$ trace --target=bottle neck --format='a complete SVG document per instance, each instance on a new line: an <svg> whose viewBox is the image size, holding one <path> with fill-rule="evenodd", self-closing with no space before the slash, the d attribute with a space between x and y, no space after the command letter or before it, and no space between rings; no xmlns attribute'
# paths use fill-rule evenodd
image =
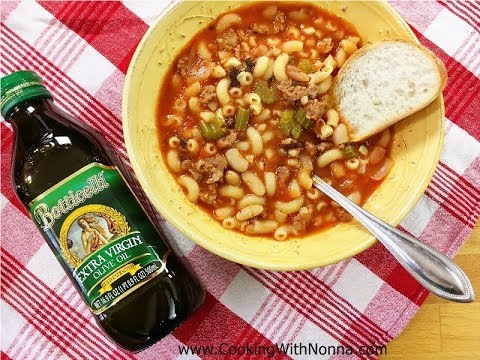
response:
<svg viewBox="0 0 480 360"><path fill-rule="evenodd" d="M17 137L23 144L34 144L39 142L43 137L47 136L52 131L50 117L45 115L46 111L53 110L55 106L52 99L45 98L37 98L21 103L14 108L7 120L9 122L14 126Z"/></svg>

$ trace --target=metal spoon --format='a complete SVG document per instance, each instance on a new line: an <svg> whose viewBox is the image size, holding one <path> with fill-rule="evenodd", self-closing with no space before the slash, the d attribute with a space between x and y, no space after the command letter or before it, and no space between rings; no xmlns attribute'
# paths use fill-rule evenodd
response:
<svg viewBox="0 0 480 360"><path fill-rule="evenodd" d="M409 273L424 287L429 291L447 300L466 303L474 301L474 291L468 278L462 270L450 259L438 251L407 234L392 227L355 204L314 174L313 179L314 186L335 201L346 210L372 233L392 254Z"/></svg>

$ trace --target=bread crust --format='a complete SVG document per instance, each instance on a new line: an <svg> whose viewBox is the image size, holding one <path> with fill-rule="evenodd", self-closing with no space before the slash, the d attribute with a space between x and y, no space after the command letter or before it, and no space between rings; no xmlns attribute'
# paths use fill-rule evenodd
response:
<svg viewBox="0 0 480 360"><path fill-rule="evenodd" d="M394 39L396 38L384 40L364 46L358 50L348 58L340 69L332 85L335 102L338 103L338 100L336 96L336 87L338 83L345 75L348 70L349 65L356 60L372 49L387 42L394 43L405 43L414 46L419 49L431 59L437 66L438 71L437 74L440 86L428 100L422 103L413 111L407 111L398 114L394 117L385 121L383 125L377 127L373 133L367 134L358 134L350 123L348 119L344 117L337 105L337 110L341 118L347 127L349 132L351 142L356 142L361 141L383 130L414 113L424 108L434 101L443 91L447 82L448 76L446 68L443 62L434 54L432 52L416 42L403 39Z"/></svg>

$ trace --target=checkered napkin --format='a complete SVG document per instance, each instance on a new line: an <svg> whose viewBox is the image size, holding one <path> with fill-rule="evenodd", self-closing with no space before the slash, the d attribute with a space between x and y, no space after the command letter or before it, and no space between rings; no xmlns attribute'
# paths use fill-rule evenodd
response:
<svg viewBox="0 0 480 360"><path fill-rule="evenodd" d="M167 224L162 225L179 249L178 253L195 269L207 291L205 303L193 316L170 335L145 351L134 355L122 351L102 333L45 242L15 196L10 177L13 136L12 128L2 120L1 125L1 297L1 359L168 359L215 358L203 354L181 355L179 345L224 345L224 352L231 345L260 345L266 349L276 344L316 344L325 350L329 346L357 349L361 346L386 344L403 330L427 296L427 291L417 284L381 245L376 245L355 257L324 268L298 272L271 272L244 267L215 256L188 240ZM113 2L39 1L22 0L1 2L1 75L22 69L32 69L40 74L61 108L102 132L129 168L121 127L121 99L125 74L132 55L143 34L167 5L169 1L154 0ZM455 254L472 229L479 215L480 185L480 34L480 3L473 1L466 2L394 1L393 5L412 27L421 42L444 61L450 77L444 92L447 121L445 143L438 167L426 192L401 224L402 228L451 257ZM274 358L347 358L336 355L297 355L291 352ZM233 357L265 358L269 352L253 354L245 347L246 355Z"/></svg>

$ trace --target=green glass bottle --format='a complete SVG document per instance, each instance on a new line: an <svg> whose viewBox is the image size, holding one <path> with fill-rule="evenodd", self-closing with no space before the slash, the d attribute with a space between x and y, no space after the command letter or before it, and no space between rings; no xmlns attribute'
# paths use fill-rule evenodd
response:
<svg viewBox="0 0 480 360"><path fill-rule="evenodd" d="M152 344L169 333L191 314L203 301L205 293L195 278L187 271L167 245L165 236L155 228L126 183L118 169L111 151L96 132L82 124L56 107L49 92L38 75L30 71L18 71L1 79L1 114L14 128L16 136L12 168L13 182L17 195L28 211L42 234L105 332L119 345L130 351L138 351Z"/></svg>

